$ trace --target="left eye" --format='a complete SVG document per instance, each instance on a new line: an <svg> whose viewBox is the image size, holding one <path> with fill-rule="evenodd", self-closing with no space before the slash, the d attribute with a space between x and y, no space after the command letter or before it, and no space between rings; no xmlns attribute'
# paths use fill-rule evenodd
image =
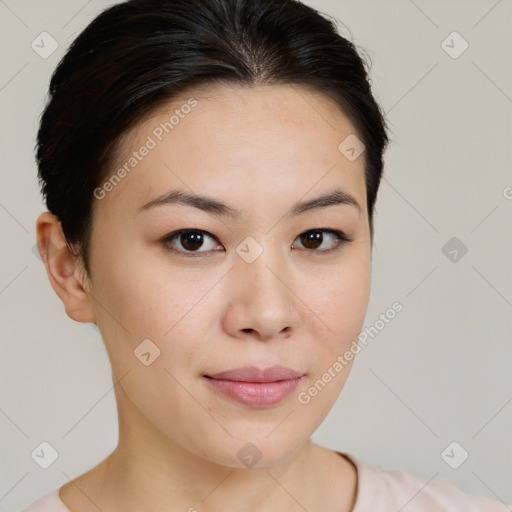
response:
<svg viewBox="0 0 512 512"><path fill-rule="evenodd" d="M350 242L350 239L341 231L329 229L315 229L304 232L296 238L301 241L301 243L305 249L313 250L313 251L321 253L329 253L338 250L344 242ZM327 233L332 238L334 238L334 243L328 249L318 249L324 242L324 237L323 233Z"/></svg>
<svg viewBox="0 0 512 512"><path fill-rule="evenodd" d="M203 230L190 229L188 230L181 230L166 236L163 240L164 246L168 251L186 256L194 256L197 254L213 252L218 248L222 248L222 246L213 235ZM313 229L300 234L297 238L302 246L298 249L304 249L310 252L323 253L329 253L338 250L344 242L352 241L341 231L330 229ZM328 248L319 249L325 242L325 233L334 240ZM199 250L209 238L210 242L210 247L203 250ZM172 243L176 241L182 246L178 248ZM291 249L297 249L294 244Z"/></svg>

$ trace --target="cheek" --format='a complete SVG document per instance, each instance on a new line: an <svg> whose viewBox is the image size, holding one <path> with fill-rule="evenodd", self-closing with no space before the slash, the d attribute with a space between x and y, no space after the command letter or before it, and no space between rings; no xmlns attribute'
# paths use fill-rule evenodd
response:
<svg viewBox="0 0 512 512"><path fill-rule="evenodd" d="M148 263L148 257L130 257L126 252L124 257L119 259L119 264L114 264L117 258L111 257L97 276L101 286L93 292L97 298L95 302L98 324L113 366L119 376L130 370L140 371L142 364L134 352L138 352L143 340L151 340L151 343L144 342L149 348L151 358L156 354L154 361L147 370L156 366L162 370L159 374L147 372L151 378L144 381L150 390L154 383L149 380L170 380L164 368L179 376L201 365L201 354L198 344L204 337L204 325L212 326L210 318L215 309L207 292L218 279L210 273L200 280L191 271L168 264L160 265L155 262ZM153 391L161 393L163 388L158 383Z"/></svg>
<svg viewBox="0 0 512 512"><path fill-rule="evenodd" d="M321 291L317 289L316 293L311 299L310 307L320 317L326 328L321 330L322 335L312 336L313 342L310 348L315 352L311 368L311 377L298 394L297 400L311 418L316 428L329 412L344 386L354 363L358 337L361 331L365 316L369 298L370 284L370 258L359 256L352 258L346 258L335 270L331 270L329 280L324 281Z"/></svg>
<svg viewBox="0 0 512 512"><path fill-rule="evenodd" d="M122 388L118 398L122 409L135 416L135 408L163 432L172 433L173 437L179 438L186 435L186 413L194 405L187 391L190 377L198 363L198 348L196 340L200 339L198 328L200 324L197 316L206 314L198 301L206 290L185 286L184 277L177 271L171 272L167 268L167 273L150 265L125 261L122 266L112 266L104 271L101 290L97 290L98 296L98 325L105 343L111 364Z"/></svg>
<svg viewBox="0 0 512 512"><path fill-rule="evenodd" d="M358 272L344 272L341 281L341 283L337 290L333 290L330 314L334 321L335 329L344 340L348 338L352 339L359 334L365 316L369 298L370 284L369 270L364 267Z"/></svg>
<svg viewBox="0 0 512 512"><path fill-rule="evenodd" d="M200 289L190 276L168 263L164 266L165 259L151 259L151 255L136 246L129 247L124 240L120 240L115 244L104 249L104 253L109 255L98 265L97 280L98 286L93 293L98 297L96 310L106 325L110 324L123 335L129 333L134 339L155 338L162 339L197 302Z"/></svg>
<svg viewBox="0 0 512 512"><path fill-rule="evenodd" d="M325 344L331 350L338 350L352 342L360 332L365 316L369 298L370 288L370 258L359 254L355 254L341 260L339 264L325 271L325 277L318 282L313 295L310 294L310 307L323 321L327 327L325 331L326 335Z"/></svg>

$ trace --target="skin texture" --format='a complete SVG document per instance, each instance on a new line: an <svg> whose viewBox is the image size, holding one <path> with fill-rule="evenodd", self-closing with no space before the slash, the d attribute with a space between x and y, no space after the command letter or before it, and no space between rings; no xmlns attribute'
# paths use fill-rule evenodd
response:
<svg viewBox="0 0 512 512"><path fill-rule="evenodd" d="M122 511L193 510L204 511L323 510L350 511L354 503L357 476L352 464L334 452L311 442L310 436L329 412L350 373L351 361L306 405L299 403L298 394L313 385L350 346L360 332L369 298L371 250L364 177L364 154L350 162L337 147L355 128L334 102L318 92L289 85L259 86L248 90L218 85L188 91L126 134L116 158L115 172L179 106L193 96L197 104L120 182L101 199L94 199L94 218L90 257L92 276L85 276L80 262L69 253L57 218L45 211L37 220L38 243L51 284L61 299L70 318L80 322L95 322L100 330L111 362L119 417L119 444L112 454L94 468L61 488L60 497L71 511ZM250 408L225 397L207 387L203 375L247 365L263 368L279 364L305 373L296 391L278 404L262 408ZM223 218L185 205L164 205L137 212L140 206L172 189L211 196L241 211L239 219ZM355 198L361 209L349 204L333 205L288 218L286 214L296 202L315 198L338 187ZM193 258L168 251L169 246L186 253L178 235L172 243L162 238L178 229L200 229L210 233ZM340 230L352 240L341 244L338 251L322 254L322 250L337 246L336 238L323 231L323 242L309 248L299 236L306 231L321 228ZM160 349L160 355L147 367L134 354L135 348L147 338ZM236 248L250 235L264 250L251 264L238 255ZM247 468L236 453L250 441L262 456L255 466Z"/></svg>

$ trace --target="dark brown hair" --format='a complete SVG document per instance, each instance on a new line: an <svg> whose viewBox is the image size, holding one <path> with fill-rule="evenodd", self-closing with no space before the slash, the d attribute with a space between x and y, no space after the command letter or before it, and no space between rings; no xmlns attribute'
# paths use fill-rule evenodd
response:
<svg viewBox="0 0 512 512"><path fill-rule="evenodd" d="M122 136L144 118L187 88L214 82L250 87L260 84L285 84L309 86L333 98L355 127L365 146L365 177L369 220L372 236L374 207L383 167L383 152L388 143L385 120L372 94L366 66L353 44L338 33L335 23L315 10L295 0L131 0L110 7L95 18L76 38L54 72L49 88L50 98L41 118L36 147L39 179L48 210L59 218L68 244L77 247L86 271L90 276L88 252L92 223L93 192L105 179Z"/></svg>

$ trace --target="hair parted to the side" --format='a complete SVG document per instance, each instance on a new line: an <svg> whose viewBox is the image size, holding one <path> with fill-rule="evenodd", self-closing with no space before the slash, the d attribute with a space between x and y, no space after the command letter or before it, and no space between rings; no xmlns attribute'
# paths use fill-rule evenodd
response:
<svg viewBox="0 0 512 512"><path fill-rule="evenodd" d="M36 147L39 180L48 210L59 218L65 238L77 251L84 264L85 271L90 275L89 246L92 224L93 191L107 178L119 142L124 134L175 96L201 84L216 83L245 87L260 85L285 84L309 86L333 99L350 119L365 146L365 176L369 221L373 236L373 213L383 167L383 153L389 141L385 119L372 94L366 64L352 43L339 34L334 23L313 9L295 0L131 0L110 7L95 18L76 38L54 72L49 87L50 99L41 117Z"/></svg>

